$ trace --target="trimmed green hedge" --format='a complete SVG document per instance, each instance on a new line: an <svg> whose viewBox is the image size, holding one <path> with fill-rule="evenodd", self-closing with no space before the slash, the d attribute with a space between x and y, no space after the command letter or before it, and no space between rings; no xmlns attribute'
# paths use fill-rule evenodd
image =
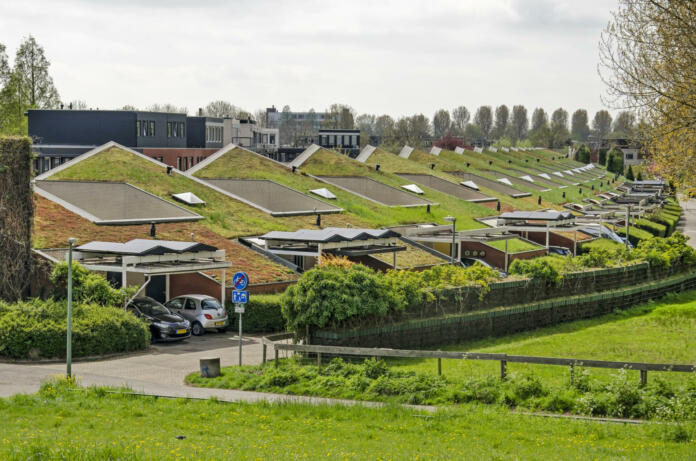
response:
<svg viewBox="0 0 696 461"><path fill-rule="evenodd" d="M67 303L62 301L33 299L28 301L9 304L0 302L0 356L13 359L64 358L66 353ZM94 304L78 304L73 307L72 342L72 357L82 357L143 350L149 347L150 337L149 327L145 322L120 308L99 306Z"/></svg>
<svg viewBox="0 0 696 461"><path fill-rule="evenodd" d="M282 294L260 295L251 294L249 298L243 318L243 332L254 333L285 331L286 327L286 322L282 315L281 306L281 300ZM232 328L236 331L238 328L238 314L234 314L234 305L229 301L225 304L230 317Z"/></svg>
<svg viewBox="0 0 696 461"><path fill-rule="evenodd" d="M639 229L633 226L629 227L629 241L632 245L637 246L640 241L649 239L653 237L651 233L644 230ZM625 238L625 227L622 227L618 229L617 228L616 233L621 236Z"/></svg>
<svg viewBox="0 0 696 461"><path fill-rule="evenodd" d="M648 219L641 218L635 221L635 227L646 231L657 237L665 237L667 234L667 228L665 225L654 222Z"/></svg>

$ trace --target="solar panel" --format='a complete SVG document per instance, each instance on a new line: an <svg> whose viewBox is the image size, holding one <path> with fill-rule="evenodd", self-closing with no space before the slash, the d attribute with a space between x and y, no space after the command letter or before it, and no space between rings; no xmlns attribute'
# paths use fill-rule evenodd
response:
<svg viewBox="0 0 696 461"><path fill-rule="evenodd" d="M416 185L414 184L410 184L401 186L403 188L411 192L418 194L424 194L424 191Z"/></svg>
<svg viewBox="0 0 696 461"><path fill-rule="evenodd" d="M185 193L173 194L172 193L172 197L177 200L188 205L196 206L197 205L205 205L206 202L202 200L194 194L190 192L183 192Z"/></svg>
<svg viewBox="0 0 696 461"><path fill-rule="evenodd" d="M336 195L334 194L326 188L321 188L317 189L313 189L309 191L309 192L319 196L326 199L336 199Z"/></svg>

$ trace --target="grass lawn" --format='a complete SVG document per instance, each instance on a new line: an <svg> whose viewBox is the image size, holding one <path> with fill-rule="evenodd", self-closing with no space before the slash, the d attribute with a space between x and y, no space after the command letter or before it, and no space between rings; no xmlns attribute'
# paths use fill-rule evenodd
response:
<svg viewBox="0 0 696 461"><path fill-rule="evenodd" d="M568 367L508 363L509 380L500 382L498 361L442 360L443 377L437 376L437 359L388 359L385 365L376 362L353 364L340 362L327 364L319 371L316 366L297 358L284 360L279 368L271 366L226 367L219 378L205 379L194 373L187 377L187 382L199 386L394 402L445 405L475 401L551 411L614 416L696 420L696 403L691 396L696 385L695 377L688 373L650 372L647 387L641 391L638 371L588 369L576 368L575 373L584 384L570 383ZM442 347L443 350L494 352L520 355L660 363L690 364L696 362L696 290L600 317L502 337L466 342L459 345ZM668 401L663 398L672 394L676 400ZM635 396L625 401L627 395Z"/></svg>
<svg viewBox="0 0 696 461"><path fill-rule="evenodd" d="M445 350L492 352L501 352L518 355L584 358L588 359L687 364L696 363L696 290L676 295L671 295L659 301L645 304L597 318L567 323L508 336L466 342L456 346L442 347ZM443 373L453 377L466 378L471 376L492 375L499 373L499 364L495 362L473 361L443 361ZM544 382L559 384L568 380L569 372L564 367L517 364L507 364L510 372L531 372L543 378ZM408 370L433 372L437 370L437 361L428 359L415 361L394 360L393 364ZM653 379L657 377L672 382L682 382L690 378L689 374L650 372L649 377ZM591 368L590 374L602 380L615 372ZM630 372L634 379L639 380L639 372Z"/></svg>
<svg viewBox="0 0 696 461"><path fill-rule="evenodd" d="M517 238L507 240L508 250L509 253L515 253L527 251L536 250L544 247L540 245ZM507 241L502 240L487 242L485 244L495 248L505 252L506 242Z"/></svg>
<svg viewBox="0 0 696 461"><path fill-rule="evenodd" d="M403 459L629 459L662 460L693 458L695 442L688 440L693 429L687 426L650 424L638 425L611 424L588 421L560 420L521 415L494 407L471 405L429 414L398 407L373 408L287 404L254 404L162 399L105 393L105 389L70 390L45 385L40 394L0 399L0 414L3 418L3 432L0 444L0 458L10 461L31 459L84 461L98 459L123 460L185 459L208 460L231 459L338 459L344 460Z"/></svg>
<svg viewBox="0 0 696 461"><path fill-rule="evenodd" d="M611 251L624 247L625 245L621 243L616 242L607 238L601 238L585 243L581 244L581 249L584 251L588 251L599 248Z"/></svg>

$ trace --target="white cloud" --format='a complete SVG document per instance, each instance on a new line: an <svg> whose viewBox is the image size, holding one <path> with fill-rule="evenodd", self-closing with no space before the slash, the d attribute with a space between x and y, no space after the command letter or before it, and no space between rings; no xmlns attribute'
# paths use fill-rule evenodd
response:
<svg viewBox="0 0 696 461"><path fill-rule="evenodd" d="M193 2L180 0L148 1L65 0L61 1L3 2L0 6L0 40L12 54L24 35L33 34L45 48L52 65L54 79L64 100L85 99L92 107L111 108L131 104L142 107L157 102L171 102L194 110L214 99L226 99L249 110L287 104L296 109L323 109L335 102L350 103L357 111L399 115L423 112L430 117L436 109L465 104L472 110L480 104L525 104L530 111L538 105L550 111L557 107L599 109L603 87L596 73L597 41L614 2L557 0L433 1L426 2L361 0L328 2L315 0L235 2L216 0Z"/></svg>

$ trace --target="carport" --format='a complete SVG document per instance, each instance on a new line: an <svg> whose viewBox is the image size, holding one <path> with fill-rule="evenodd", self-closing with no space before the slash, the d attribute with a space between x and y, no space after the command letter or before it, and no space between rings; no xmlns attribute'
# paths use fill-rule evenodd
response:
<svg viewBox="0 0 696 461"><path fill-rule="evenodd" d="M153 277L165 276L165 298L169 299L170 287L170 274L194 273L221 270L221 287L220 302L225 303L225 271L232 264L225 260L225 250L219 250L215 247L197 242L188 242L136 239L125 243L93 241L78 247L73 251L73 259L87 269L112 274L120 274L121 286L128 286L128 274L140 274L145 280L138 293L145 291Z"/></svg>
<svg viewBox="0 0 696 461"><path fill-rule="evenodd" d="M309 230L305 229L292 232L278 231L272 231L258 238L263 244L266 251L282 257L307 258L315 259L316 264L320 264L322 255L326 253L351 258L358 258L369 255L381 253L393 253L394 257L393 267L396 268L396 252L407 250L405 246L400 245L399 234L389 229L332 228L331 228L319 230Z"/></svg>

